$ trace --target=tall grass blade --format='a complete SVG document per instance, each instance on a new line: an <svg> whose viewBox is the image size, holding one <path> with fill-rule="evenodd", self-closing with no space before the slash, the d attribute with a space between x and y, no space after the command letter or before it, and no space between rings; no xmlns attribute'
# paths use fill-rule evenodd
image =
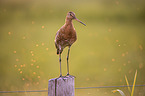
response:
<svg viewBox="0 0 145 96"><path fill-rule="evenodd" d="M131 95L132 96L133 96L135 87L136 80L137 74L137 69L136 71L133 84Z"/></svg>
<svg viewBox="0 0 145 96"><path fill-rule="evenodd" d="M131 89L130 89L128 80L125 74L125 78L128 88L128 89L131 95Z"/></svg>
<svg viewBox="0 0 145 96"><path fill-rule="evenodd" d="M118 91L122 96L125 96L125 94L123 93L124 92L118 89L111 91L114 93Z"/></svg>

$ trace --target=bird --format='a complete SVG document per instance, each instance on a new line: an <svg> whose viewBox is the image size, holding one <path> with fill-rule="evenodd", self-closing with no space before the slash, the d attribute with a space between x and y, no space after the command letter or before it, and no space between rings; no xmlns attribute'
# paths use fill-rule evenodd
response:
<svg viewBox="0 0 145 96"><path fill-rule="evenodd" d="M64 77L62 76L61 63L61 55L65 47L68 47L67 60L67 74L66 76L73 76L71 75L70 75L69 70L69 64L68 60L69 62L69 57L70 49L72 45L77 39L77 37L75 29L73 25L72 20L75 20L86 26L86 24L85 24L78 19L76 17L75 13L71 11L69 12L68 12L66 16L65 23L57 32L55 38L55 46L57 50L57 55L59 55L60 72L60 76L58 77Z"/></svg>

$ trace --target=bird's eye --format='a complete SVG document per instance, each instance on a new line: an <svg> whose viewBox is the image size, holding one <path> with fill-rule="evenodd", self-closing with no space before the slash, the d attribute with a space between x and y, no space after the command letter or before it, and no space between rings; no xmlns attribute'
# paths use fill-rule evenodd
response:
<svg viewBox="0 0 145 96"><path fill-rule="evenodd" d="M69 15L72 16L72 14Z"/></svg>

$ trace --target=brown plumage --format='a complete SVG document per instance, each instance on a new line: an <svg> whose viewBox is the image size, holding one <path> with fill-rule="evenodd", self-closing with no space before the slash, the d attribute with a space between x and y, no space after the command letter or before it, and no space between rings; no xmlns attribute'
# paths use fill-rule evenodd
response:
<svg viewBox="0 0 145 96"><path fill-rule="evenodd" d="M85 24L81 22L81 21L76 18L75 13L71 12L68 12L65 20L65 24L60 28L56 34L55 41L55 45L57 50L57 54L59 54L60 69L60 77L62 76L61 69L61 54L64 48L68 46L69 47L68 51L67 60L67 71L68 71L67 75L69 75L69 67L68 65L69 53L71 45L77 40L76 32L74 27L73 26L72 20L75 20L83 24L84 26Z"/></svg>

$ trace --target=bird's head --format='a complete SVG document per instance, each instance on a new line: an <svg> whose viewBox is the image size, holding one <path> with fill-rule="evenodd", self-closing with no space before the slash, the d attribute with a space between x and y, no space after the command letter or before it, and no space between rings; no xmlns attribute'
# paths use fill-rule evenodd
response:
<svg viewBox="0 0 145 96"><path fill-rule="evenodd" d="M67 13L67 19L69 19L73 20L73 19L81 23L86 26L86 24L85 24L78 19L76 18L75 13L70 11L70 12Z"/></svg>
<svg viewBox="0 0 145 96"><path fill-rule="evenodd" d="M70 11L70 12L67 13L67 18L70 19L75 19L76 18L75 13Z"/></svg>

